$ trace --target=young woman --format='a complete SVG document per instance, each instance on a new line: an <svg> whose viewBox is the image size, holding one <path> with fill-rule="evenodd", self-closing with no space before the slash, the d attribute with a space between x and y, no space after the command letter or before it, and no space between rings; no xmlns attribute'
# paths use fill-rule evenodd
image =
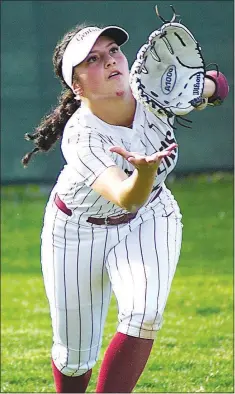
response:
<svg viewBox="0 0 235 394"><path fill-rule="evenodd" d="M176 201L164 183L167 176L175 167L178 154L178 148L173 131L166 118L158 118L134 100L129 84L129 69L127 60L119 47L128 40L128 33L115 25L104 28L79 26L64 36L55 49L53 60L55 72L65 88L58 107L43 120L33 135L26 136L36 144L35 149L24 157L23 164L27 165L33 153L49 150L58 139L62 138L62 152L67 163L60 174L51 194L46 208L42 233L41 261L46 292L49 301L53 332L52 365L56 389L60 393L85 393L94 366L98 358L112 289L116 297L118 306L118 323L117 331L106 352L99 375L96 389L97 393L132 392L146 364L156 335L162 324L163 314L180 253L182 231L181 214ZM205 97L211 96L215 89L214 82L207 80L204 93Z"/></svg>

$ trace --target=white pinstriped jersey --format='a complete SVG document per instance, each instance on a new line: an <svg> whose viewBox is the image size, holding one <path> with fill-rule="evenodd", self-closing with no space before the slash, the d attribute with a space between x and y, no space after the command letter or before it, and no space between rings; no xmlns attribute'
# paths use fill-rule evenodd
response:
<svg viewBox="0 0 235 394"><path fill-rule="evenodd" d="M147 111L142 104L137 103L136 111L132 128L110 125L106 123L94 115L86 106L82 105L72 116L67 123L63 135L61 148L65 159L67 163L60 174L54 189L69 209L71 209L79 221L81 216L86 220L88 216L101 217L113 216L119 214L126 213L126 211L101 196L90 187L100 174L108 167L116 165L125 171L130 176L134 169L133 165L114 152L110 152L109 148L114 145L122 146L129 151L134 151L144 155L150 155L157 151L162 150L169 146L171 143L176 142L173 130L168 121L167 117L158 118L152 113ZM148 200L145 204L145 208L149 205L160 186L167 191L164 182L167 176L175 167L178 156L178 149L175 149L169 157L164 158L157 172L152 191ZM174 201L173 197L168 190L168 199ZM160 202L157 198L156 203Z"/></svg>

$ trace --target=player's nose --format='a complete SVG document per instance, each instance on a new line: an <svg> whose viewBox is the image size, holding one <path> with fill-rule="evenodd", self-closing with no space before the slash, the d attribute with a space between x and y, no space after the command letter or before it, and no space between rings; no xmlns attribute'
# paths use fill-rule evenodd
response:
<svg viewBox="0 0 235 394"><path fill-rule="evenodd" d="M106 59L105 60L105 67L107 68L111 66L116 65L116 61L111 55L107 55Z"/></svg>

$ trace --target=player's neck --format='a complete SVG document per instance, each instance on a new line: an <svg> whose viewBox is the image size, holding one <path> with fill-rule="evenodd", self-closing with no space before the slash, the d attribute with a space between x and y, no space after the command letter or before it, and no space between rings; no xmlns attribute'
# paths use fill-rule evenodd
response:
<svg viewBox="0 0 235 394"><path fill-rule="evenodd" d="M91 109L92 113L105 122L112 125L120 126L131 127L134 118L136 107L136 101L131 94L123 98L112 100L112 99L87 102L86 105Z"/></svg>

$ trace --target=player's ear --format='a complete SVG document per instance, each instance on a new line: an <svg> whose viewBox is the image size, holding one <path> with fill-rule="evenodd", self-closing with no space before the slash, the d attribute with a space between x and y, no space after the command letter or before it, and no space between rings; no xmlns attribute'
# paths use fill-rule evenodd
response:
<svg viewBox="0 0 235 394"><path fill-rule="evenodd" d="M75 95L75 98L78 100L80 100L81 96L83 96L83 89L80 83L81 82L75 81L74 81L72 85L73 91Z"/></svg>
<svg viewBox="0 0 235 394"><path fill-rule="evenodd" d="M76 72L76 66L74 70L74 71L72 87L74 93L76 97L74 97L78 100L80 100L80 97L83 96L83 89L79 80L78 76Z"/></svg>
<svg viewBox="0 0 235 394"><path fill-rule="evenodd" d="M75 83L71 86L73 87L73 91L76 97L75 98L79 100L82 95L83 97L83 90L80 84L79 83Z"/></svg>

